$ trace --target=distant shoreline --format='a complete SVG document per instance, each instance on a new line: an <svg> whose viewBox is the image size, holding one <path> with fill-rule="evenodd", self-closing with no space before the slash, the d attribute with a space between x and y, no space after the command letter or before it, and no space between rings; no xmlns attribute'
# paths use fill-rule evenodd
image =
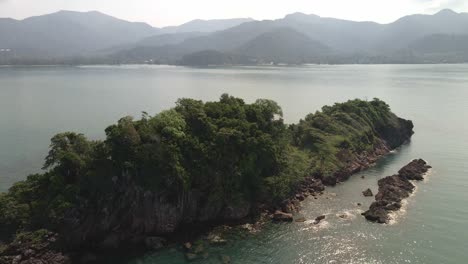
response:
<svg viewBox="0 0 468 264"><path fill-rule="evenodd" d="M208 65L190 65L168 64L145 64L141 63L109 64L8 64L0 65L0 68L9 68L32 67L103 67L146 66L176 67L199 68L208 68L231 67L266 67L264 68L271 67L281 68L296 67L321 66L347 66L358 65L369 66L392 65L464 65L468 64L468 62L463 62L457 63L452 62L448 63L354 63L332 64L313 64L309 63L305 64L278 64L274 65L268 64L256 64L252 65L238 64Z"/></svg>

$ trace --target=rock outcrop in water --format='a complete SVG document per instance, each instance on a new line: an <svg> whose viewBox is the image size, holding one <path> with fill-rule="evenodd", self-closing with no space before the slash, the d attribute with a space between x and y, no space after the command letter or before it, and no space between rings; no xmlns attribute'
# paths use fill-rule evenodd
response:
<svg viewBox="0 0 468 264"><path fill-rule="evenodd" d="M413 191L415 187L410 181L413 180L423 180L423 175L431 168L423 159L415 159L399 170L398 174L396 175L386 177L378 181L379 190L375 198L376 201L372 203L368 211L364 212L363 214L367 220L379 223L388 223L390 219L389 214L400 209L402 205L401 203L403 199L407 198Z"/></svg>
<svg viewBox="0 0 468 264"><path fill-rule="evenodd" d="M369 188L362 192L362 193L365 197L369 197L373 196L372 190Z"/></svg>

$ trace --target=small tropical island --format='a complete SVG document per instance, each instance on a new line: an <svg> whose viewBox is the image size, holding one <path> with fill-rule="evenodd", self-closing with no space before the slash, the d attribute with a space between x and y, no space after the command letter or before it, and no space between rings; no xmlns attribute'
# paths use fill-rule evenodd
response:
<svg viewBox="0 0 468 264"><path fill-rule="evenodd" d="M275 101L260 99L252 103L224 94L219 101L206 102L190 99L179 99L175 107L152 116L144 112L139 120L126 116L106 129L106 139L98 141L89 140L82 134L70 132L58 134L51 139L50 150L45 160L43 173L29 175L26 180L18 182L5 193L0 194L0 263L73 263L85 252L99 252L135 247L157 248L193 229L222 224L254 221L260 213L265 213L277 221L289 221L291 212L297 209L299 202L309 195L323 191L325 185L334 185L349 178L352 174L367 168L383 156L408 141L413 133L413 122L395 116L385 102L378 99L367 101L358 99L323 107L321 111L310 114L296 124L285 124L282 118L282 109Z"/></svg>

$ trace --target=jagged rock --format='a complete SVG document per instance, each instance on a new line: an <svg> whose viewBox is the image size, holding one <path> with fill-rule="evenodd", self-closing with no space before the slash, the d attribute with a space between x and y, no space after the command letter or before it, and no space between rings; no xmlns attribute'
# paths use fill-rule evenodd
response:
<svg viewBox="0 0 468 264"><path fill-rule="evenodd" d="M156 250L160 249L164 247L165 239L160 237L149 237L145 238L145 241L144 241L147 248L152 250Z"/></svg>
<svg viewBox="0 0 468 264"><path fill-rule="evenodd" d="M379 190L375 198L376 201L371 204L370 208L366 212L362 213L367 220L379 223L388 223L390 219L389 214L390 212L399 210L401 207L401 201L409 196L413 191L415 187L409 180L422 180L424 173L426 173L430 167L424 160L419 159L412 161L401 169L397 175L389 176L378 181Z"/></svg>
<svg viewBox="0 0 468 264"><path fill-rule="evenodd" d="M398 171L398 175L400 175L400 177L403 177L409 180L423 180L423 175L431 168L424 160L420 159L415 159L405 166Z"/></svg>
<svg viewBox="0 0 468 264"><path fill-rule="evenodd" d="M287 213L277 210L273 215L273 220L277 222L292 222L293 220L293 215L289 213Z"/></svg>
<svg viewBox="0 0 468 264"><path fill-rule="evenodd" d="M403 199L408 197L413 190L415 188L413 184L406 179L401 177L398 175L392 175L394 176L389 176L382 179L378 181L379 191L376 196L376 200L399 201Z"/></svg>
<svg viewBox="0 0 468 264"><path fill-rule="evenodd" d="M367 220L374 222L381 223L387 223L389 220L388 211L385 210L385 206L387 205L387 202L383 201L379 201L372 203L368 211L364 212L363 214Z"/></svg>
<svg viewBox="0 0 468 264"><path fill-rule="evenodd" d="M366 190L362 192L364 196L369 197L373 196L372 190L369 188L367 189Z"/></svg>

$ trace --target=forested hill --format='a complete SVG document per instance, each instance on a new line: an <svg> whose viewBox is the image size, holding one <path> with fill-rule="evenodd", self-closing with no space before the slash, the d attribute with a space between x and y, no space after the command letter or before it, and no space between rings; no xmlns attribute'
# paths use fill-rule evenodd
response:
<svg viewBox="0 0 468 264"><path fill-rule="evenodd" d="M297 124L287 125L283 122L281 107L274 101L261 99L249 104L238 98L223 94L218 102L206 102L190 99L180 99L175 107L152 116L144 113L139 121L127 116L105 129L106 139L102 141L91 141L81 134L71 132L58 134L52 138L49 152L44 165L45 173L31 175L24 181L18 182L6 193L0 194L0 237L5 243L15 239L23 239L34 230L50 230L58 234L61 244L69 249L86 248L114 248L131 243L139 243L148 235L168 235L188 224L242 219L264 208L276 209L286 199L297 193L299 185L308 179L329 184L343 180L356 170L356 164L364 168L366 163L402 144L412 136L412 122L396 117L385 102L375 99L371 101L355 100L324 107L321 111L308 115ZM9 251L2 248L0 254L6 260Z"/></svg>
<svg viewBox="0 0 468 264"><path fill-rule="evenodd" d="M458 13L451 10L442 10L432 15L412 15L403 17L389 24L382 24L371 22L360 22L319 16L312 14L295 13L273 20L254 21L248 18L212 20L195 20L176 27L155 28L143 23L128 22L97 12L79 12L63 11L51 14L19 20L0 18L0 65L9 64L124 64L128 63L171 64L205 66L206 62L222 65L242 64L294 64L317 63L333 64L360 63L429 63L468 62L468 52L465 47L468 33L468 13Z"/></svg>

